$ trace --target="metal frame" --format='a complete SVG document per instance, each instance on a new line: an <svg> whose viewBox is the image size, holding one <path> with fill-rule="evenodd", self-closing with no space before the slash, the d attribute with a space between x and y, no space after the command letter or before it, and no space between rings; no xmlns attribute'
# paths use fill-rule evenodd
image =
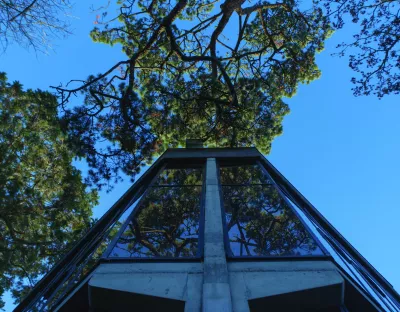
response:
<svg viewBox="0 0 400 312"><path fill-rule="evenodd" d="M259 161L262 166L268 173L281 191L294 203L298 206L305 215L309 219L321 229L339 246L354 263L363 270L363 277L378 286L379 291L385 295L393 308L400 311L400 296L386 279L350 244L290 182L255 148L212 148L208 149L198 148L191 149L168 149L129 189L77 243L36 285L15 309L14 311L27 311L60 282L63 276L72 265L81 261L83 253L82 249L95 243L122 214L131 203L134 197L140 197L147 185L151 182L152 178L167 160L172 162L176 161L188 163L202 161L206 158L214 158L218 160L239 159L244 161L251 160ZM322 259L316 256L309 256L296 257L296 261L301 260ZM375 302L375 298L365 290L360 288L366 298ZM289 260L290 258L273 256L273 260ZM345 276L353 283L358 284L351 276ZM244 261L252 260L256 257L247 257ZM135 259L130 258L125 261L135 262ZM242 261L239 257L234 257L235 261ZM174 257L173 262L180 260ZM139 261L148 261L146 258ZM194 259L185 259L186 262ZM113 260L117 262L124 259ZM204 219L204 208L203 210L203 221Z"/></svg>

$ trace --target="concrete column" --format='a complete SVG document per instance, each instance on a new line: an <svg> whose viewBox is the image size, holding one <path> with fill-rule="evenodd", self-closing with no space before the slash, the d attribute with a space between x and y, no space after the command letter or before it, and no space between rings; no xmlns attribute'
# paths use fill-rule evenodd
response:
<svg viewBox="0 0 400 312"><path fill-rule="evenodd" d="M204 244L204 276L202 310L203 312L216 311L224 312L232 311L232 305L228 271L224 246L224 235L222 222L221 205L216 162L216 158L208 158L206 170L206 188L205 211Z"/></svg>

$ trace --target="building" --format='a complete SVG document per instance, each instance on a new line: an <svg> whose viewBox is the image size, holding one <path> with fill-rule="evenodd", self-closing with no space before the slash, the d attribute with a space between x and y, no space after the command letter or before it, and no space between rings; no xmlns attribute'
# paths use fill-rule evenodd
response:
<svg viewBox="0 0 400 312"><path fill-rule="evenodd" d="M400 296L393 288L278 171L254 148L197 148L168 149L74 247L36 286L14 311L236 311L400 311Z"/></svg>

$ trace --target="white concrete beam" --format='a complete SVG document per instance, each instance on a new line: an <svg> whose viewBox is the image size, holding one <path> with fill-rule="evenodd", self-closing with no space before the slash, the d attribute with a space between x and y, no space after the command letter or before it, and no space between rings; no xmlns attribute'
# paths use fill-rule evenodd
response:
<svg viewBox="0 0 400 312"><path fill-rule="evenodd" d="M232 311L232 306L230 288L224 243L224 235L222 219L220 194L219 189L217 167L215 158L208 158L206 170L206 187L204 241L204 277L202 307L203 312L228 312Z"/></svg>

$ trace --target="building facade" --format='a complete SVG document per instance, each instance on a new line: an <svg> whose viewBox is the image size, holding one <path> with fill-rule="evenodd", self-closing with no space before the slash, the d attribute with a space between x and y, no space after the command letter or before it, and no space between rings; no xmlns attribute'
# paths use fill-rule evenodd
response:
<svg viewBox="0 0 400 312"><path fill-rule="evenodd" d="M168 149L76 245L38 284L15 311L279 311L400 311L400 297L394 289L274 167L255 148L209 149L196 147L184 149Z"/></svg>

